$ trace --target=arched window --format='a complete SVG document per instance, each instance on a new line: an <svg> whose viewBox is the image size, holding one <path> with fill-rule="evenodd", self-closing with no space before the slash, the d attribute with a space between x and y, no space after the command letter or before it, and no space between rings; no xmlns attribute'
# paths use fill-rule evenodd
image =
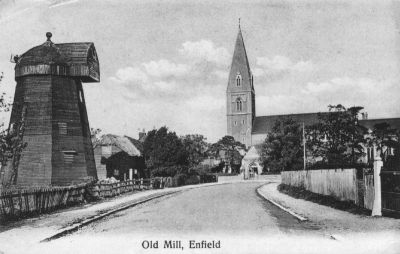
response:
<svg viewBox="0 0 400 254"><path fill-rule="evenodd" d="M241 86L241 77L239 73L236 78L236 83L238 87Z"/></svg>
<svg viewBox="0 0 400 254"><path fill-rule="evenodd" d="M241 98L237 98L236 101L236 110L238 111L242 111L242 102Z"/></svg>

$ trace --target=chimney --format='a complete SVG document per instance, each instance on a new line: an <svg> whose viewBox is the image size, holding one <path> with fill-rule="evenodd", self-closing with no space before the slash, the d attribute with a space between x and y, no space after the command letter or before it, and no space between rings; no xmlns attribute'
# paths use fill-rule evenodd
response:
<svg viewBox="0 0 400 254"><path fill-rule="evenodd" d="M143 130L139 132L139 140L142 141L146 135L145 129L141 129Z"/></svg>

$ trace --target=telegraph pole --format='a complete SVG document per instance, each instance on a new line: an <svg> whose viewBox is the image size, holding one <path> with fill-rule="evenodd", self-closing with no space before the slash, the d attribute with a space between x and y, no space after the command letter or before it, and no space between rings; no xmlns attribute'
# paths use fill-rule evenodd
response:
<svg viewBox="0 0 400 254"><path fill-rule="evenodd" d="M302 129L303 135L303 169L306 170L306 147L305 132L305 125L303 121L303 131Z"/></svg>

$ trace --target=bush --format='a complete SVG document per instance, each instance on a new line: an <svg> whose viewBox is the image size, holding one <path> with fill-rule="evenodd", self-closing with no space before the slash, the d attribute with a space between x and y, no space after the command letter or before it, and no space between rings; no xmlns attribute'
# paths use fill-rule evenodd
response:
<svg viewBox="0 0 400 254"><path fill-rule="evenodd" d="M206 183L217 182L218 180L218 176L215 174L203 174L199 176L200 178L200 183Z"/></svg>
<svg viewBox="0 0 400 254"><path fill-rule="evenodd" d="M372 168L373 166L372 164L362 163L329 163L321 161L319 161L317 162L312 164L308 164L306 168L308 170L330 169L337 169L354 168L358 169L358 170L366 168Z"/></svg>
<svg viewBox="0 0 400 254"><path fill-rule="evenodd" d="M210 170L211 173L215 173L222 172L222 170L223 170L225 166L225 161L224 163L223 161L219 163L219 165L212 167Z"/></svg>
<svg viewBox="0 0 400 254"><path fill-rule="evenodd" d="M154 177L172 177L176 175L177 174L187 172L187 167L181 166L171 166L167 167L160 167L152 169L151 170L151 175Z"/></svg>
<svg viewBox="0 0 400 254"><path fill-rule="evenodd" d="M200 176L198 175L189 175L185 180L185 185L189 185L198 184L200 183Z"/></svg>
<svg viewBox="0 0 400 254"><path fill-rule="evenodd" d="M200 164L194 166L189 169L189 174L195 174L193 173L201 174L205 174L211 172L212 167L208 165L204 165Z"/></svg>
<svg viewBox="0 0 400 254"><path fill-rule="evenodd" d="M173 186L176 187L182 186L186 184L185 183L187 176L186 174L178 174L173 177L173 184L174 182Z"/></svg>

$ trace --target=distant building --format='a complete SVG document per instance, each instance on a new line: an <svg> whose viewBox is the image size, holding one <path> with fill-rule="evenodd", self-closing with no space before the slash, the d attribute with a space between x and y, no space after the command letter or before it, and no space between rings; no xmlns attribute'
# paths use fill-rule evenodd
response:
<svg viewBox="0 0 400 254"><path fill-rule="evenodd" d="M47 41L44 43L29 50L20 56L15 58L15 79L17 83L15 91L14 100L10 121L10 127L23 123L23 132L21 136L22 140L27 146L20 155L16 177L16 184L20 186L34 186L67 185L97 178L84 95L83 91L82 82L100 82L99 62L93 42L55 44L51 40L51 33L46 33ZM8 172L3 172L3 177L8 178L13 172L8 162Z"/></svg>
<svg viewBox="0 0 400 254"><path fill-rule="evenodd" d="M118 180L124 180L142 178L146 177L144 172L145 164L143 154L143 146L141 142L130 137L124 136L125 137L109 134L105 134L94 145L94 150L97 172L99 180L101 180L112 177L116 178Z"/></svg>

